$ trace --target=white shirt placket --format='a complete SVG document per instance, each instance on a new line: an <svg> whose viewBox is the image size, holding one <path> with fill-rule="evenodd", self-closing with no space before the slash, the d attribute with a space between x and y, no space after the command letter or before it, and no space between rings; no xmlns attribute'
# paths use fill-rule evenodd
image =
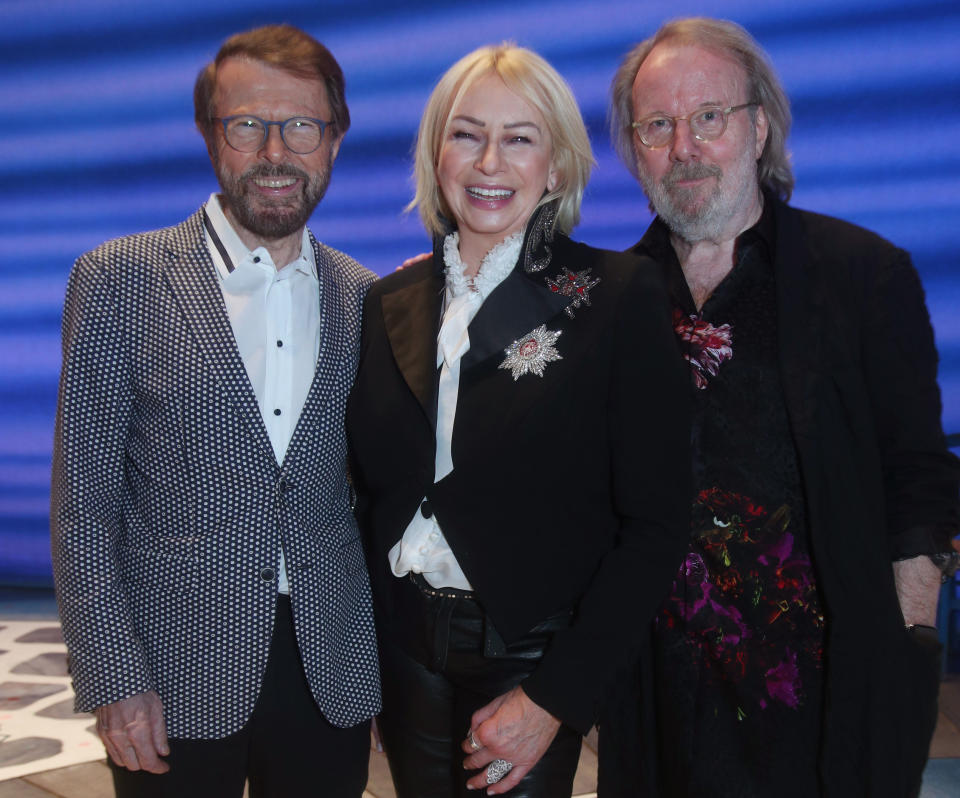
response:
<svg viewBox="0 0 960 798"><path fill-rule="evenodd" d="M275 274L266 287L264 298L264 313L266 324L265 378L264 393L264 416L269 435L278 463L282 462L290 437L292 387L292 371L293 351L290 326L292 315L291 288L293 281L281 271Z"/></svg>

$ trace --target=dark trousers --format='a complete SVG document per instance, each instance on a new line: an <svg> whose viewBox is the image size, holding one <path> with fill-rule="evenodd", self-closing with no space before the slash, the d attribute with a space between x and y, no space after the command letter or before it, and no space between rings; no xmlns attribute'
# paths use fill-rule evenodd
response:
<svg viewBox="0 0 960 798"><path fill-rule="evenodd" d="M476 773L463 770L460 745L468 733L472 713L522 682L536 667L554 632L569 625L569 614L555 616L530 631L522 640L505 646L473 598L430 596L411 582L409 588L421 594L411 603L420 605L418 617L410 619L411 640L419 641L414 651L406 651L386 639L380 647L384 705L379 724L398 798L447 798L478 795L466 790L466 781ZM571 794L582 738L574 729L562 725L546 754L508 795L512 798L555 798ZM443 590L452 596L459 592Z"/></svg>
<svg viewBox="0 0 960 798"><path fill-rule="evenodd" d="M321 798L360 798L366 784L369 753L369 723L346 729L335 728L325 719L313 699L304 674L295 638L289 597L279 595L270 656L259 696L249 721L239 732L218 740L170 739L169 772L161 775L126 770L111 764L117 798L241 798L248 778L251 798L286 798L306 796Z"/></svg>

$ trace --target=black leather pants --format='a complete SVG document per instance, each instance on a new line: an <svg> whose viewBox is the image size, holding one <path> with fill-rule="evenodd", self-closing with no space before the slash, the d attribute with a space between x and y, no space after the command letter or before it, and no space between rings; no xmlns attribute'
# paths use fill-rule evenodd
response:
<svg viewBox="0 0 960 798"><path fill-rule="evenodd" d="M398 798L449 798L456 796L475 798L484 792L466 790L466 781L477 772L463 770L464 754L460 747L468 732L472 713L496 697L509 691L534 671L554 632L569 625L569 614L555 616L530 631L523 639L506 647L475 600L459 592L443 589L451 597L427 595L410 581L409 587L420 594L418 618L414 619L421 643L415 656L386 639L381 642L381 664L384 705L379 723ZM574 729L562 725L549 749L522 781L507 794L513 798L560 798L571 794L582 738Z"/></svg>

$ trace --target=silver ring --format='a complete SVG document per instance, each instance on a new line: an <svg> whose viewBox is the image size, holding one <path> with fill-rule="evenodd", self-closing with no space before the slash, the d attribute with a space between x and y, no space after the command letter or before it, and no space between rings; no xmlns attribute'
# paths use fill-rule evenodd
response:
<svg viewBox="0 0 960 798"><path fill-rule="evenodd" d="M488 766L486 772L486 781L488 785L493 784L498 782L512 770L513 764L507 760L501 759L495 759Z"/></svg>
<svg viewBox="0 0 960 798"><path fill-rule="evenodd" d="M474 735L473 730L470 730L468 738L469 745L473 751L478 751L483 747L476 739Z"/></svg>

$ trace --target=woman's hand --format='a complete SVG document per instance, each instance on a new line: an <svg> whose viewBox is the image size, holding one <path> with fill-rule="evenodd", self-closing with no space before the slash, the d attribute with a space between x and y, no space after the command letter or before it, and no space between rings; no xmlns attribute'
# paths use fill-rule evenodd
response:
<svg viewBox="0 0 960 798"><path fill-rule="evenodd" d="M464 760L464 768L468 770L483 769L467 781L467 789L481 789L487 787L487 766L495 760L504 760L512 765L512 769L500 780L489 786L486 794L495 795L505 793L517 785L548 749L561 725L560 721L527 697L522 687L518 686L475 712L471 720L471 730L461 747L468 755ZM476 749L471 743L471 736L480 747Z"/></svg>

